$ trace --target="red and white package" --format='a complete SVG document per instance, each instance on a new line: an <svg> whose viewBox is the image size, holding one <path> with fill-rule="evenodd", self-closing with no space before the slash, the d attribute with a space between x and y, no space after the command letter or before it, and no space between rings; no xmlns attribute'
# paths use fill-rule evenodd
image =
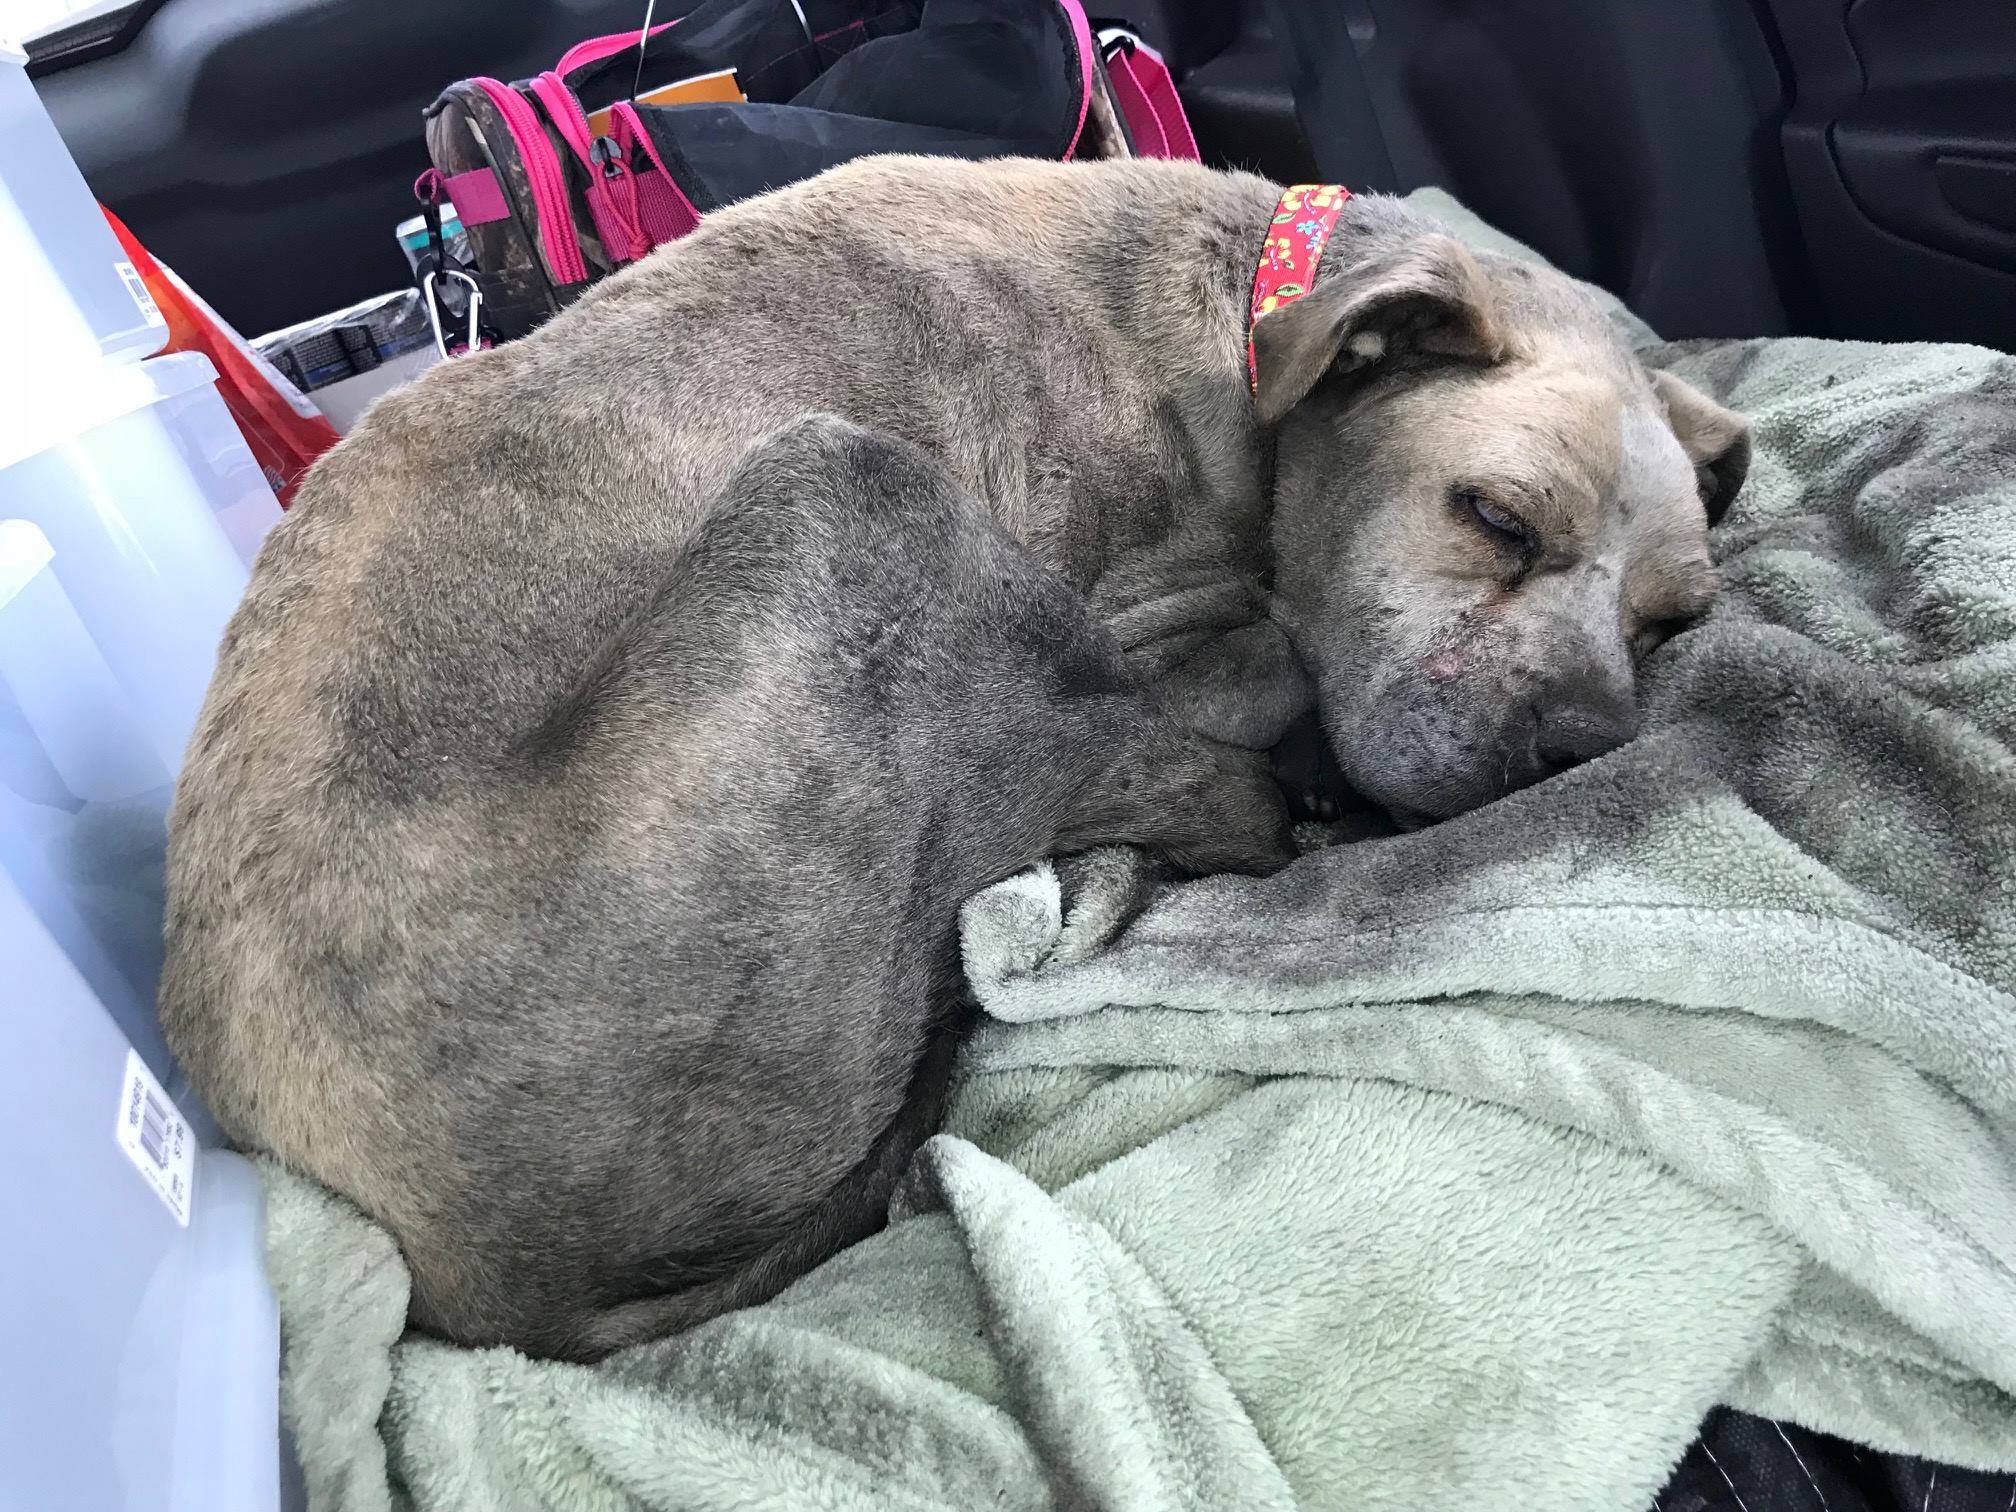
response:
<svg viewBox="0 0 2016 1512"><path fill-rule="evenodd" d="M217 388L283 509L290 505L295 488L313 461L341 437L306 395L255 350L171 270L156 261L111 210L104 210L108 222L165 318L170 332L166 352L199 351L206 355L218 372Z"/></svg>

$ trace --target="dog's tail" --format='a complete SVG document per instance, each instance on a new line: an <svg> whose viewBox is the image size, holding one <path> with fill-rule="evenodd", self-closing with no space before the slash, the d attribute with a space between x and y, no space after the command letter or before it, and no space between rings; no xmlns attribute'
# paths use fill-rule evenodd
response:
<svg viewBox="0 0 2016 1512"><path fill-rule="evenodd" d="M677 1291L614 1304L576 1320L573 1336L552 1352L563 1358L588 1362L626 1347L688 1329L721 1314L769 1300L833 1254L877 1232L885 1224L888 1202L916 1150L936 1131L941 1120L966 1012L935 1030L913 1072L904 1103L861 1160L776 1244L744 1261L730 1273Z"/></svg>

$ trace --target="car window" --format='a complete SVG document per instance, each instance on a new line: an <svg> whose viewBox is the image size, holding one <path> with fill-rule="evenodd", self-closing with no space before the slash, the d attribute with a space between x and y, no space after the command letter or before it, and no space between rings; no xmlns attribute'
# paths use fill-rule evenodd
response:
<svg viewBox="0 0 2016 1512"><path fill-rule="evenodd" d="M22 43L30 42L78 22L99 19L132 8L133 0L0 0L0 35Z"/></svg>

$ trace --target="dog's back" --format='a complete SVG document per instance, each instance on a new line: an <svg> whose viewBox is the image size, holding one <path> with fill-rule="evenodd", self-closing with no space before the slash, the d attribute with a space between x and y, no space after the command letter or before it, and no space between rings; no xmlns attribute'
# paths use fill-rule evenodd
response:
<svg viewBox="0 0 2016 1512"><path fill-rule="evenodd" d="M1004 481L991 520L936 462L833 421L793 426L729 469L751 437L843 397L858 419L898 416L969 479L1028 467L1028 371L969 349L958 411L908 401L961 353L935 350L908 367L875 344L951 332L972 347L970 309L838 317L834 340L801 330L831 287L741 310L720 268L780 222L754 214L615 281L539 337L444 370L383 404L313 474L267 550L225 643L174 813L163 1024L226 1128L348 1194L396 1233L414 1270L416 1318L455 1337L586 1356L765 1295L874 1223L891 1182L930 1123L946 1060L939 1032L957 989L952 926L965 893L1055 847L1136 838L1213 866L1261 865L1282 843L1269 795L1224 775L1128 687L1118 651L1070 590L1023 549L1055 521ZM797 281L839 280L846 257L895 235L918 191L898 170L884 214L769 267ZM817 184L799 192L799 215L832 213ZM778 352L758 377L738 342Z"/></svg>

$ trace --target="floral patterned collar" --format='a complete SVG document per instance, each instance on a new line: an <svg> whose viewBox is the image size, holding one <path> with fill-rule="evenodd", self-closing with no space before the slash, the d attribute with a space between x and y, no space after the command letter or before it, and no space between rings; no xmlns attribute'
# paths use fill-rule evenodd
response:
<svg viewBox="0 0 2016 1512"><path fill-rule="evenodd" d="M1345 202L1350 198L1349 191L1339 185L1301 184L1286 188L1276 205L1255 273L1249 310L1248 341L1249 386L1257 393L1257 362L1252 339L1252 327L1260 318L1303 297L1313 287L1320 258Z"/></svg>

